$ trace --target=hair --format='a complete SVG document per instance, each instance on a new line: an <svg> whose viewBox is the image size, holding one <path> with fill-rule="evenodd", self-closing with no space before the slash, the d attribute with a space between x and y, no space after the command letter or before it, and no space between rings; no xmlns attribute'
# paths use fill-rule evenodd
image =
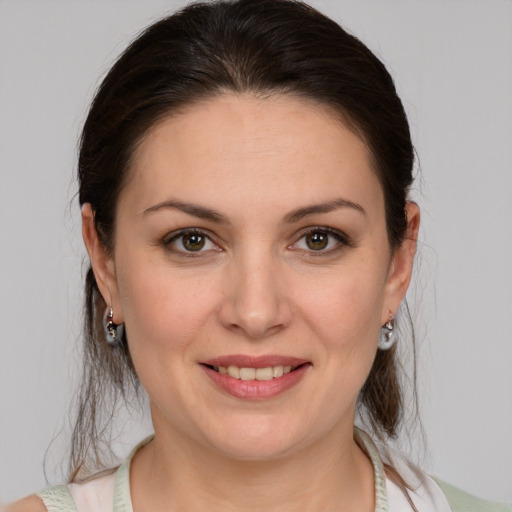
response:
<svg viewBox="0 0 512 512"><path fill-rule="evenodd" d="M126 182L132 157L148 130L164 118L192 104L224 94L291 95L324 104L366 142L373 159L373 167L384 194L387 232L390 248L397 248L406 237L407 219L405 209L409 189L413 180L414 153L407 118L391 77L382 63L364 44L333 21L306 4L292 0L230 0L193 4L151 25L138 36L117 60L99 87L84 125L80 141L78 167L79 203L91 203L97 235L108 252L114 250L117 200ZM120 344L112 347L105 342L102 319L106 305L99 291L93 272L89 267L85 284L85 334L83 380L77 400L77 418L72 438L71 479L102 466L102 447L108 447L114 412L122 399L129 401L138 388L138 380L131 360L125 333ZM367 380L360 393L358 407L376 437L384 441L397 437L403 413L403 397L396 348L378 352Z"/></svg>

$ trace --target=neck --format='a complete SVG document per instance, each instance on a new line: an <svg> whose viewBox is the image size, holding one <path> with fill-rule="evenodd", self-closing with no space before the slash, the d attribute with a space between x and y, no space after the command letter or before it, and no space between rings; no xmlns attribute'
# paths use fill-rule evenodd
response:
<svg viewBox="0 0 512 512"><path fill-rule="evenodd" d="M132 462L131 477L131 492L134 510L138 512L150 511L195 510L222 511L273 512L279 510L336 512L347 511L369 512L374 510L374 482L372 464L355 442L351 426L347 432L333 432L314 443L287 456L265 461L241 460L229 457L212 450L190 438L157 432L154 440L139 451Z"/></svg>

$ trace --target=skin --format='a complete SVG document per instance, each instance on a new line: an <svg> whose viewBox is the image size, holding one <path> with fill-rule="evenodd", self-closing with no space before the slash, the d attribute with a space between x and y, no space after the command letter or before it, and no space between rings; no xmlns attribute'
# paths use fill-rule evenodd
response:
<svg viewBox="0 0 512 512"><path fill-rule="evenodd" d="M389 246L385 222L383 193L365 143L324 106L289 96L265 98L224 95L193 106L155 125L137 151L118 204L114 254L107 253L97 238L90 204L83 207L83 235L101 292L114 311L114 322L124 322L136 371L149 396L156 438L137 453L130 473L134 510L285 510L374 510L373 473L370 462L352 439L356 400L374 361L380 328L399 307L410 281L420 214L415 203L407 203L408 229L406 241L393 252ZM244 400L225 393L206 376L200 361L231 354L295 356L310 362L304 376L295 386L268 400ZM187 253L179 232L194 227L208 237L203 250ZM160 207L171 200L213 210L224 219L224 223L173 207ZM299 209L343 200L347 204L325 211L289 218ZM329 240L326 249L312 250L305 235L312 230Z"/></svg>

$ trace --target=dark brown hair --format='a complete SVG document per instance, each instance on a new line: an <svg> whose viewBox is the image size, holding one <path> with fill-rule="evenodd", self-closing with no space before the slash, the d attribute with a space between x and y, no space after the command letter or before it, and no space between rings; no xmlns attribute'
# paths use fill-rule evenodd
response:
<svg viewBox="0 0 512 512"><path fill-rule="evenodd" d="M372 153L375 171L384 192L388 237L391 250L403 242L407 225L405 210L408 190L411 184L414 155L407 119L391 77L382 63L367 47L337 24L308 5L291 0L237 0L194 4L153 24L137 37L115 63L97 91L84 126L80 144L78 171L80 205L91 203L97 232L107 250L113 251L117 199L125 183L130 162L138 143L155 123L183 107L227 92L259 95L290 94L325 104L343 119L365 142ZM102 447L108 447L111 420L120 398L129 399L138 386L126 339L115 348L106 344L101 322L106 305L100 293L90 267L86 276L84 376L78 402L78 416L72 441L71 478L102 465ZM373 367L359 397L360 412L379 439L396 437L402 414L402 395L395 349L386 352L378 351Z"/></svg>

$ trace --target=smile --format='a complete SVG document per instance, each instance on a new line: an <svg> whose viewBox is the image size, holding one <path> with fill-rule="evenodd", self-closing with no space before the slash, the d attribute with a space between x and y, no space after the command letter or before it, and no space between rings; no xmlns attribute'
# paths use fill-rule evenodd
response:
<svg viewBox="0 0 512 512"><path fill-rule="evenodd" d="M289 365L284 366L282 365L271 366L260 368L244 367L240 367L233 365L225 366L212 367L214 371L216 371L221 374L227 375L235 379L238 379L246 381L252 380L265 381L280 378L284 375L296 370L298 366L293 367Z"/></svg>
<svg viewBox="0 0 512 512"><path fill-rule="evenodd" d="M202 362L200 365L207 376L216 388L237 398L249 400L264 400L273 398L296 386L304 377L312 366L311 362L296 358L276 356L253 357L249 356L230 356Z"/></svg>

